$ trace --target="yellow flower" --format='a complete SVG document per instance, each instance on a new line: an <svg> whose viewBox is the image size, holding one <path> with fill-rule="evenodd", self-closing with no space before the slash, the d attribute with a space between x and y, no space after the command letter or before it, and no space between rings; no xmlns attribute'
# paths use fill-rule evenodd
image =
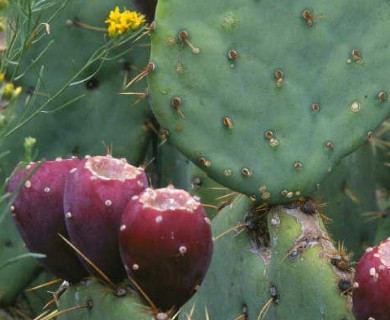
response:
<svg viewBox="0 0 390 320"><path fill-rule="evenodd" d="M9 100L10 99L11 99L15 88L13 83L7 83L4 88L4 92L3 94L5 99Z"/></svg>
<svg viewBox="0 0 390 320"><path fill-rule="evenodd" d="M14 91L13 96L15 98L20 95L20 94L22 91L22 87L21 86L17 87Z"/></svg>
<svg viewBox="0 0 390 320"><path fill-rule="evenodd" d="M126 28L129 28L133 30L138 30L141 25L141 24L145 22L145 17L134 11L130 11L128 10L122 13L122 23L128 27Z"/></svg>
<svg viewBox="0 0 390 320"><path fill-rule="evenodd" d="M22 87L17 87L16 89L13 83L6 83L4 87L3 97L7 100L10 100L17 97L22 91Z"/></svg>
<svg viewBox="0 0 390 320"><path fill-rule="evenodd" d="M105 23L109 24L107 28L108 35L111 37L117 36L130 30L134 31L140 28L145 21L145 16L135 11L126 10L121 13L118 5L114 10L110 12L109 17L105 21Z"/></svg>
<svg viewBox="0 0 390 320"><path fill-rule="evenodd" d="M0 73L0 84L3 80L4 82L5 74L4 73Z"/></svg>
<svg viewBox="0 0 390 320"><path fill-rule="evenodd" d="M121 15L120 10L118 6L116 6L114 10L110 12L109 17L105 22L119 22L121 17Z"/></svg>

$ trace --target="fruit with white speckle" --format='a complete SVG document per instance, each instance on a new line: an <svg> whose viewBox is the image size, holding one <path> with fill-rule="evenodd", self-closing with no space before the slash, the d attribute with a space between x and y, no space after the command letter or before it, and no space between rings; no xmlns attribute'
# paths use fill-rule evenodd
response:
<svg viewBox="0 0 390 320"><path fill-rule="evenodd" d="M198 290L210 264L213 248L212 234L209 220L199 200L183 190L176 189L171 186L161 189L147 189L138 196L133 197L126 207L123 217L119 235L121 256L129 276L133 279L159 309L165 311L178 308L182 305Z"/></svg>
<svg viewBox="0 0 390 320"><path fill-rule="evenodd" d="M357 266L354 283L353 296L353 311L357 320L374 320L390 320L390 305L389 301L390 291L390 238L388 238L375 247L367 249L365 254L361 258Z"/></svg>

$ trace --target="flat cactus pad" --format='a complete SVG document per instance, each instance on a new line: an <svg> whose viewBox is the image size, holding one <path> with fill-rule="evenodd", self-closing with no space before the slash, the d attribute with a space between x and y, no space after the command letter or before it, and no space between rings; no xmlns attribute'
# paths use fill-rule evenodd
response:
<svg viewBox="0 0 390 320"><path fill-rule="evenodd" d="M350 0L334 2L300 0L291 2L264 0L242 0L212 1L170 0L162 0L157 4L155 29L152 35L152 46L149 81L151 106L166 135L181 151L214 179L228 187L269 203L282 203L311 194L342 157L353 151L371 136L372 132L390 112L389 94L390 72L386 71L390 48L389 18L390 8L388 1L382 0L373 2Z"/></svg>

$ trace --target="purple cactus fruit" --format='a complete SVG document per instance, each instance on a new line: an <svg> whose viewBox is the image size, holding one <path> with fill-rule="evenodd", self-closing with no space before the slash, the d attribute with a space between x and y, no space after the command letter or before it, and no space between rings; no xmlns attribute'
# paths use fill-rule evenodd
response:
<svg viewBox="0 0 390 320"><path fill-rule="evenodd" d="M118 245L118 232L123 212L126 204L132 196L136 195L143 191L148 185L147 177L143 169L135 167L127 163L125 159L117 159L110 156L88 157L81 162L78 167L73 169L66 182L64 197L64 209L68 231L72 244L78 249L114 282L120 281L127 276L121 261ZM87 261L81 259L86 269L93 275L98 275Z"/></svg>
<svg viewBox="0 0 390 320"><path fill-rule="evenodd" d="M66 228L63 209L63 196L65 181L69 171L79 163L80 159L75 158L66 160L58 159L55 161L47 161L43 163L31 163L25 168L18 166L9 180L7 184L6 191L10 193L17 193L16 198L12 201L11 213L22 238L30 251L45 254L46 258L40 260L47 269L59 278L73 282L78 281L87 275L86 271L79 261L75 253L58 235L58 233L67 238L68 234Z"/></svg>
<svg viewBox="0 0 390 320"><path fill-rule="evenodd" d="M213 245L210 221L207 217L202 205L198 200L185 191L170 187L154 190L149 188L138 196L134 196L127 205L122 218L119 237L120 250L123 262L130 278L134 280L137 284L160 310L167 311L173 308L176 309L182 305L196 292L205 276L211 260Z"/></svg>
<svg viewBox="0 0 390 320"><path fill-rule="evenodd" d="M361 258L357 266L354 280L353 299L353 311L357 320L365 320L369 319L382 320L390 320L390 304L389 300L390 292L390 237L377 246L372 248L368 248L365 253Z"/></svg>

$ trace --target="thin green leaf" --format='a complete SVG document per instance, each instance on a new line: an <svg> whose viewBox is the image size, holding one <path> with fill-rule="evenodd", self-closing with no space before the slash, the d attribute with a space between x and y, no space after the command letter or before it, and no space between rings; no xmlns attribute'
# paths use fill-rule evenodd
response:
<svg viewBox="0 0 390 320"><path fill-rule="evenodd" d="M0 271L6 267L13 264L18 262L21 260L28 258L45 258L46 256L47 255L36 253L27 253L15 257L8 260L4 263L0 265Z"/></svg>

